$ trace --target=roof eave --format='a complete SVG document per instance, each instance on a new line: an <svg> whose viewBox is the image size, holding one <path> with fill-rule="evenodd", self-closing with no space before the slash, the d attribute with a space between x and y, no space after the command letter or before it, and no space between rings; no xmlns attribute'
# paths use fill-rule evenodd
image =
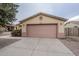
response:
<svg viewBox="0 0 79 59"><path fill-rule="evenodd" d="M34 17L39 15L43 15L53 18L58 19L62 21L67 21L68 19L61 17L56 16L47 14L45 13L39 12L41 13L38 13L25 19L19 22L22 23L23 23L23 22L28 20Z"/></svg>

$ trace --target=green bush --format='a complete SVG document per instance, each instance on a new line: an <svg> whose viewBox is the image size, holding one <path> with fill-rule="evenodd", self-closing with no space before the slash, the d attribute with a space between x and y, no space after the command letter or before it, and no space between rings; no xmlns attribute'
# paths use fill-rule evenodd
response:
<svg viewBox="0 0 79 59"><path fill-rule="evenodd" d="M21 37L21 30L15 30L11 32L11 35L14 37Z"/></svg>

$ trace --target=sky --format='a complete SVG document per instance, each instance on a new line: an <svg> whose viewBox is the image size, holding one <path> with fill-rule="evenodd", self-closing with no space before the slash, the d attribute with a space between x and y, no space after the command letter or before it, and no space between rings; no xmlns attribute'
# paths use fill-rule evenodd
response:
<svg viewBox="0 0 79 59"><path fill-rule="evenodd" d="M20 21L35 14L41 12L42 12L53 15L58 16L69 19L70 18L76 16L78 16L79 14L79 3L21 3L20 5L19 3L19 7L18 10L17 8L18 12L16 15L17 21L13 23L17 24L19 21Z"/></svg>

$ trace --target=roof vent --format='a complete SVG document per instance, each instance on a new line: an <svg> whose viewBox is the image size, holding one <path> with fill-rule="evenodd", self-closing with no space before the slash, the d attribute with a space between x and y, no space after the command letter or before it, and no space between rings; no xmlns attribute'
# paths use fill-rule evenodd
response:
<svg viewBox="0 0 79 59"><path fill-rule="evenodd" d="M40 20L44 19L42 18L44 17L40 16Z"/></svg>

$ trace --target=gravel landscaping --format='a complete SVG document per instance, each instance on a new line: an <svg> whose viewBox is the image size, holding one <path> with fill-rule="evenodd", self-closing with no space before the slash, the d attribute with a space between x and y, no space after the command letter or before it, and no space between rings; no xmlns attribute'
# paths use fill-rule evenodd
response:
<svg viewBox="0 0 79 59"><path fill-rule="evenodd" d="M19 40L17 39L0 39L0 49L13 43Z"/></svg>
<svg viewBox="0 0 79 59"><path fill-rule="evenodd" d="M58 39L67 47L77 56L79 56L79 41L71 39Z"/></svg>

